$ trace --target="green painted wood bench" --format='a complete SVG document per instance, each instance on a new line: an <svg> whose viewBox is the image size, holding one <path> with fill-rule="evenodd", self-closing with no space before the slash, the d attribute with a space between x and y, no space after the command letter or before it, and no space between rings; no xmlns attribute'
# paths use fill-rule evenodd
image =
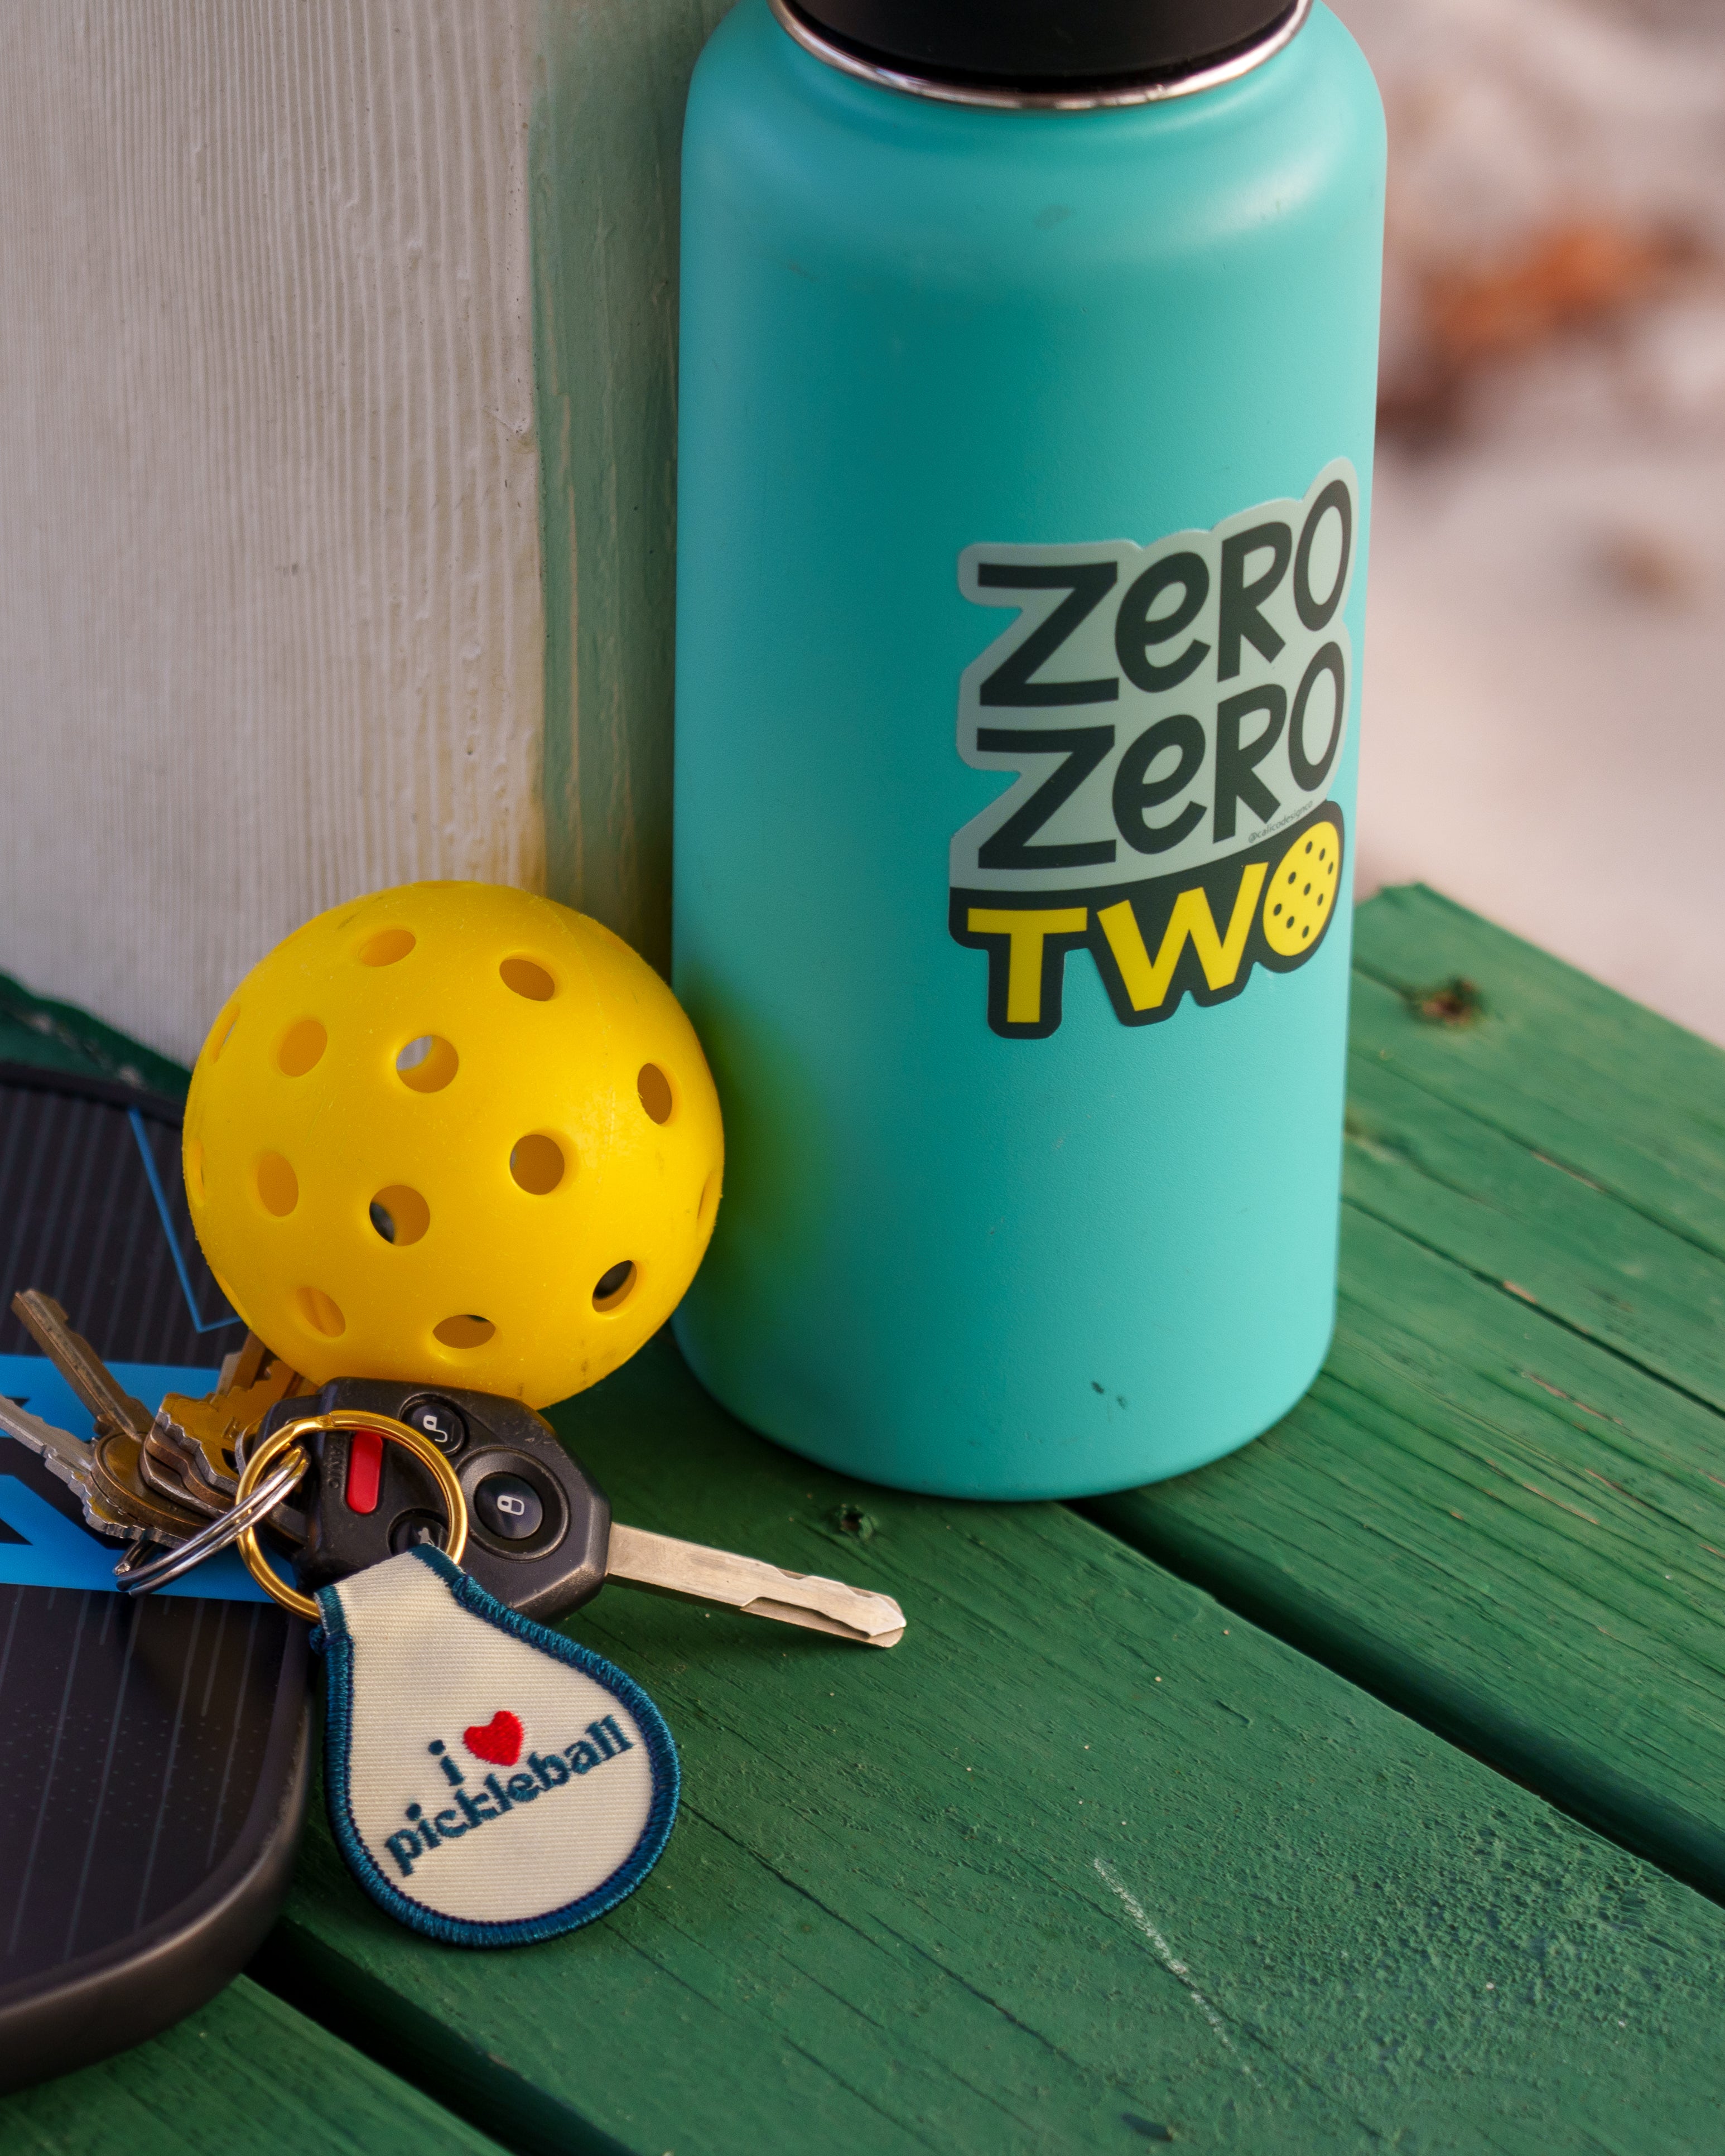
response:
<svg viewBox="0 0 1725 2156"><path fill-rule="evenodd" d="M1308 1399L1258 1445L1182 1481L1081 1507L971 1507L899 1496L823 1474L751 1436L705 1399L665 1339L554 1418L630 1520L881 1586L903 1600L912 1626L900 1650L879 1655L614 1589L569 1626L643 1680L675 1728L686 1774L680 1825L650 1882L603 1924L546 1946L483 1957L429 1947L388 1925L350 1883L315 1819L287 1910L251 1975L184 2026L124 2057L0 2104L0 2143L29 2149L507 2148L521 2151L1077 2150L1715 2151L1725 2137L1725 1056L1423 890L1384 893L1359 916L1341 1317L1333 1354ZM0 1055L125 1059L129 1045L0 995Z"/></svg>

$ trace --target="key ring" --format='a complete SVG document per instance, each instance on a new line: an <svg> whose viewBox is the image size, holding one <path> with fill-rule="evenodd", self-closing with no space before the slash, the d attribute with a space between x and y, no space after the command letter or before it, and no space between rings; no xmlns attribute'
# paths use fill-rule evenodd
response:
<svg viewBox="0 0 1725 2156"><path fill-rule="evenodd" d="M235 1492L236 1507L259 1486L265 1468L304 1435L320 1431L369 1430L403 1445L430 1471L442 1496L449 1518L448 1557L458 1564L465 1548L469 1522L467 1502L456 1475L434 1443L420 1431L391 1416L355 1409L340 1409L330 1413L299 1417L283 1425L249 1450ZM236 1537L236 1547L252 1576L274 1599L296 1614L316 1623L323 1614L316 1601L285 1584L270 1564L259 1544L255 1526L249 1526Z"/></svg>
<svg viewBox="0 0 1725 2156"><path fill-rule="evenodd" d="M292 1453L241 1502L238 1502L183 1543L170 1547L142 1563L136 1562L138 1546L115 1569L116 1580L123 1592L134 1596L147 1594L171 1583L238 1540L243 1532L261 1522L291 1492L311 1466L309 1456L301 1450Z"/></svg>

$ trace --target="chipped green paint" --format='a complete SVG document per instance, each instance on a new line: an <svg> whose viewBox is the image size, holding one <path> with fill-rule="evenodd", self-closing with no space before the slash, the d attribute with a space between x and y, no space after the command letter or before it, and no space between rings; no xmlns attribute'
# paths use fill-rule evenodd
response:
<svg viewBox="0 0 1725 2156"><path fill-rule="evenodd" d="M670 955L678 170L684 95L696 54L724 9L724 0L633 0L626 8L542 0L541 56L528 156L542 567L547 628L543 787L548 892L609 925L664 971Z"/></svg>
<svg viewBox="0 0 1725 2156"><path fill-rule="evenodd" d="M603 1926L508 1957L441 1953L388 1925L352 1884L320 1825L310 1839L270 1969L391 2064L452 2104L504 2107L517 2146L546 2151L608 2140L634 2150L1132 2151L1160 2127L1193 2148L1570 2150L1707 2146L1725 2092L1715 2032L1725 1914L1177 1580L1070 1509L924 1502L829 1477L747 1435L705 1399L664 1340L555 1418L629 1520L852 1578L900 1596L911 1622L902 1646L879 1654L613 1589L570 1625L644 1681L675 1727L685 1773L684 1813L654 1880Z"/></svg>
<svg viewBox="0 0 1725 2156"><path fill-rule="evenodd" d="M1280 1427L1232 1462L1092 1508L1113 1529L1278 1632L1722 1898L1725 1891L1725 1055L1429 893L1386 893L1359 916L1342 1307L1335 1348L1314 1391ZM1453 974L1477 983L1483 1009L1467 1028L1421 1024L1404 992Z"/></svg>
<svg viewBox="0 0 1725 2156"><path fill-rule="evenodd" d="M886 1588L911 1615L905 1644L884 1656L614 1589L571 1625L644 1680L674 1722L688 1779L683 1818L655 1878L605 1924L509 1955L439 1950L391 1927L356 1889L315 1819L286 1917L259 1966L270 1984L376 2063L242 1983L187 2024L121 2059L0 2103L5 2147L60 2152L486 2148L579 2156L680 2150L1132 2151L1151 2144L1278 2151L1712 2151L1725 2089L1716 2034L1725 1969L1725 1911L1467 1755L1476 1752L1725 1897L1725 1470L1705 1312L1725 1249L1725 1060L1426 893L1393 893L1362 911L1342 1327L1319 1385L1277 1431L1204 1473L1091 1510L935 1504L828 1477L741 1431L700 1394L665 1340L557 1418L629 1519ZM1410 992L1458 977L1479 984L1480 1014L1461 1027L1420 1019ZM81 1014L60 1011L41 1058L90 1068ZM1463 1739L1456 1750L1383 1702Z"/></svg>
<svg viewBox="0 0 1725 2156"><path fill-rule="evenodd" d="M243 1977L207 2006L168 2031L126 2053L0 2101L0 2144L10 2156L501 2156L498 2145Z"/></svg>
<svg viewBox="0 0 1725 2156"><path fill-rule="evenodd" d="M37 997L11 977L0 973L0 1062L62 1071L154 1091L172 1100L183 1100L190 1073L182 1065L148 1049L75 1006Z"/></svg>
<svg viewBox="0 0 1725 2156"><path fill-rule="evenodd" d="M1393 1061L1402 1078L1619 1196L1629 1206L1725 1258L1725 1056L1718 1049L1430 891L1413 886L1384 892L1361 911L1356 948L1355 1050L1359 1060ZM1405 1025L1373 987L1400 998L1445 973L1469 978L1484 1000L1480 1022L1466 1029Z"/></svg>

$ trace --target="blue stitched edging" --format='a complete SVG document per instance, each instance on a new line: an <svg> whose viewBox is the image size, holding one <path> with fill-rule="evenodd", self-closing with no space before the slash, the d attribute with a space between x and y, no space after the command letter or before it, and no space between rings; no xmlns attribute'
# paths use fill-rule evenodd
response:
<svg viewBox="0 0 1725 2156"><path fill-rule="evenodd" d="M536 1942L577 1928L603 1916L633 1891L660 1856L673 1825L680 1792L680 1769L672 1737L655 1703L631 1678L602 1657L495 1599L440 1550L419 1545L407 1553L436 1572L459 1604L483 1620L581 1671L614 1693L634 1717L646 1744L654 1794L643 1832L629 1858L603 1885L567 1905L533 1917L495 1922L450 1918L407 1896L383 1874L360 1836L352 1816L350 1795L354 1644L335 1587L319 1591L326 1667L326 1800L331 1828L351 1868L362 1885L386 1912L414 1930L447 1943L470 1946L503 1946Z"/></svg>

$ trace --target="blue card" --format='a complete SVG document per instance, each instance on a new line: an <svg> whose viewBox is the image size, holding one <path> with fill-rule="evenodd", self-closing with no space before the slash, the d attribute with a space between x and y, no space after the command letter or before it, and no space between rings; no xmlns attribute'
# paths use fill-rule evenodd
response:
<svg viewBox="0 0 1725 2156"><path fill-rule="evenodd" d="M0 1437L0 1584L117 1592L113 1570L124 1547L97 1535L74 1517L75 1498L55 1481L52 1501L11 1468L24 1464L36 1483L43 1480L41 1464L27 1448ZM0 1391L38 1417L87 1440L92 1434L91 1420L54 1366L44 1357L0 1355ZM219 1373L213 1369L119 1362L110 1366L121 1384L153 1412L167 1391L201 1397L213 1390ZM158 1592L168 1595L227 1599L267 1600L231 1548Z"/></svg>

